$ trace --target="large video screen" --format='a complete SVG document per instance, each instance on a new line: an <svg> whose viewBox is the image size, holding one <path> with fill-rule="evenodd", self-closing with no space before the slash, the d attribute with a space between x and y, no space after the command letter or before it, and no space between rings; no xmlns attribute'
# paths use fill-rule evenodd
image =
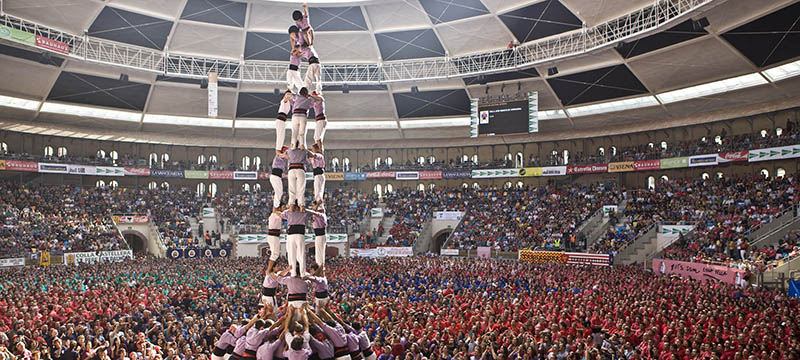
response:
<svg viewBox="0 0 800 360"><path fill-rule="evenodd" d="M488 136L527 133L529 132L529 117L528 100L520 100L516 101L487 103L479 103L478 110L478 135L483 136Z"/></svg>

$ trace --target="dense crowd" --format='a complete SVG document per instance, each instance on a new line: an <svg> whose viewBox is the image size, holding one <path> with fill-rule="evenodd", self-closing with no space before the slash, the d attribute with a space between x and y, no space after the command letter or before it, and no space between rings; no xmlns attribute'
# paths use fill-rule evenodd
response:
<svg viewBox="0 0 800 360"><path fill-rule="evenodd" d="M402 189L389 194L386 198L386 216L394 217L394 221L389 230L389 236L387 240L387 245L404 246L411 246L419 236L423 226L430 218L433 212L440 211L466 211L466 205L470 198L471 190L446 189L442 190L437 189L429 190L414 190Z"/></svg>
<svg viewBox="0 0 800 360"><path fill-rule="evenodd" d="M468 209L464 218L455 230L447 246L452 248L473 249L479 246L485 246L504 251L514 251L524 248L576 248L583 245L577 243L577 227L605 205L615 205L621 201L620 192L613 184L588 186L570 185L558 187L548 186L500 190L473 190L467 204Z"/></svg>
<svg viewBox="0 0 800 360"><path fill-rule="evenodd" d="M668 224L695 225L694 230L685 236L681 235L678 240L664 250L664 258L684 260L726 262L738 262L769 261L768 257L759 256L763 249L749 248L748 235L752 229L770 222L797 203L798 185L796 177L790 176L783 178L767 178L757 175L732 178L717 179L673 180L660 182L653 190L628 191L627 207L623 210L625 226L613 228L591 247L594 251L614 254L659 222Z"/></svg>
<svg viewBox="0 0 800 360"><path fill-rule="evenodd" d="M113 200L107 190L95 188L81 188L67 185L58 187L38 186L23 186L11 183L1 183L0 188L0 257L16 255L27 252L50 251L54 252L116 250L127 247L109 216L107 205Z"/></svg>
<svg viewBox="0 0 800 360"><path fill-rule="evenodd" d="M363 325L378 359L720 359L796 359L800 356L798 302L771 290L748 288L740 289L721 283L705 283L656 275L639 267L585 267L434 258L409 258L401 259L329 259L330 310L346 321ZM264 264L261 259L232 259L163 261L139 259L122 263L91 266L5 269L0 271L0 357L4 359L164 359L175 360L208 359L214 343L227 328L257 315ZM285 292L276 296L285 304Z"/></svg>

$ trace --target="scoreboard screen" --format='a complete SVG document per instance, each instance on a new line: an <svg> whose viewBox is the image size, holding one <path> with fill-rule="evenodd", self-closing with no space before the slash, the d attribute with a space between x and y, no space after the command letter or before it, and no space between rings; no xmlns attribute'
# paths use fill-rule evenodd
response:
<svg viewBox="0 0 800 360"><path fill-rule="evenodd" d="M487 103L482 103L478 105L478 135L487 136L515 134L529 133L529 100L514 101Z"/></svg>

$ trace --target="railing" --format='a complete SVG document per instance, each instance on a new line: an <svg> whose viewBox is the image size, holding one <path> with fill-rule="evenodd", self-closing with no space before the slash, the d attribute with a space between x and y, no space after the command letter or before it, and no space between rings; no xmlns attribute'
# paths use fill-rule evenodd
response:
<svg viewBox="0 0 800 360"><path fill-rule="evenodd" d="M726 0L656 0L654 3L613 20L591 27L523 44L514 48L462 56L407 60L367 64L337 64L327 63L322 65L323 84L371 84L438 79L481 75L528 68L532 66L586 53L644 36L689 17L694 12L713 3L718 4ZM175 55L168 52L119 43L86 35L75 35L66 33L10 15L0 15L0 24L50 38L68 44L71 49L70 57L92 62L125 67L177 77L194 78L205 78L210 71L217 72L221 81L232 81L273 83L285 83L286 62L242 61Z"/></svg>
<svg viewBox="0 0 800 360"><path fill-rule="evenodd" d="M125 246L126 250L130 250L130 246L128 245L126 240L120 229L119 224L115 221L113 216L110 217L112 223L114 226L120 238L120 239Z"/></svg>
<svg viewBox="0 0 800 360"><path fill-rule="evenodd" d="M454 235L460 227L462 223L467 216L469 212L469 207L467 207L464 212L461 218L453 228L449 235L448 236L445 240L440 249L445 249L447 245L451 242Z"/></svg>
<svg viewBox="0 0 800 360"><path fill-rule="evenodd" d="M613 260L615 264L618 263L618 259L625 257L630 257L635 250L635 244L643 239L643 238L652 236L655 231L656 231L658 224L653 223L646 228L639 232L639 233L632 241L621 248L614 254L612 255L614 259Z"/></svg>
<svg viewBox="0 0 800 360"><path fill-rule="evenodd" d="M761 238L776 228L781 226L789 222L795 218L796 213L796 209L795 205L793 205L785 209L769 222L756 224L748 230L748 237L751 241L751 243L755 243ZM790 217L785 215L790 214Z"/></svg>

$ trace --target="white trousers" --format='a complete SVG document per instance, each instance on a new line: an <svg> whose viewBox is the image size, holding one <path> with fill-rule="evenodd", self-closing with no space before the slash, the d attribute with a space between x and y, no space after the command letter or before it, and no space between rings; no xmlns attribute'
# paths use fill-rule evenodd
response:
<svg viewBox="0 0 800 360"><path fill-rule="evenodd" d="M269 235L267 236L267 240L269 247L270 251L270 255L269 260L273 261L277 260L279 256L280 246L280 237L278 236L273 236Z"/></svg>
<svg viewBox="0 0 800 360"><path fill-rule="evenodd" d="M305 171L302 169L289 169L288 173L288 177L289 205L296 203L301 206L304 205L304 196L306 183L305 178Z"/></svg>
<svg viewBox="0 0 800 360"><path fill-rule="evenodd" d="M276 129L276 144L275 149L278 150L282 150L280 149L284 146L285 136L285 132L286 122L281 120L277 120L275 121Z"/></svg>
<svg viewBox="0 0 800 360"><path fill-rule="evenodd" d="M304 241L305 234L290 234L287 238L287 256L291 269L291 276L296 275L296 264L299 263L300 269L300 275L305 274L306 268L305 260L306 256L306 251Z"/></svg>
<svg viewBox="0 0 800 360"><path fill-rule="evenodd" d="M225 356L217 356L212 354L211 356L211 360L226 360L230 357L229 356L228 354L225 354Z"/></svg>
<svg viewBox="0 0 800 360"><path fill-rule="evenodd" d="M273 206L276 207L280 206L280 203L282 199L283 193L283 185L281 177L276 176L271 174L270 177L270 182L273 188Z"/></svg>
<svg viewBox="0 0 800 360"><path fill-rule="evenodd" d="M376 358L376 356L374 352L372 354L367 357L365 357L365 360L375 360Z"/></svg>
<svg viewBox="0 0 800 360"><path fill-rule="evenodd" d="M321 201L323 198L323 196L325 188L325 178L324 174L320 174L322 175L315 175L314 178L314 184L313 182L314 190L314 200L317 201Z"/></svg>
<svg viewBox="0 0 800 360"><path fill-rule="evenodd" d="M318 94L322 92L321 76L321 67L319 63L310 64L305 74L304 82L304 86L311 92L311 85L316 84L315 90Z"/></svg>
<svg viewBox="0 0 800 360"><path fill-rule="evenodd" d="M299 93L300 88L304 86L303 80L300 74L299 70L287 70L287 88L293 93Z"/></svg>
<svg viewBox="0 0 800 360"><path fill-rule="evenodd" d="M315 258L317 265L322 266L325 262L325 254L327 239L327 235L319 235L315 237Z"/></svg>
<svg viewBox="0 0 800 360"><path fill-rule="evenodd" d="M319 313L319 309L325 308L328 303L330 299L329 297L323 298L322 299L314 297L316 314L317 313Z"/></svg>
<svg viewBox="0 0 800 360"><path fill-rule="evenodd" d="M316 121L316 126L314 132L314 140L315 142L324 140L323 139L325 134L327 124L327 120L320 120Z"/></svg>
<svg viewBox="0 0 800 360"><path fill-rule="evenodd" d="M264 305L268 305L272 306L273 310L273 312L277 310L277 302L275 297L273 296L266 296L262 295L261 298L263 306Z"/></svg>
<svg viewBox="0 0 800 360"><path fill-rule="evenodd" d="M306 140L307 116L302 114L292 114L292 130L290 142L290 148L295 148L298 143L304 147L302 148L306 148Z"/></svg>

